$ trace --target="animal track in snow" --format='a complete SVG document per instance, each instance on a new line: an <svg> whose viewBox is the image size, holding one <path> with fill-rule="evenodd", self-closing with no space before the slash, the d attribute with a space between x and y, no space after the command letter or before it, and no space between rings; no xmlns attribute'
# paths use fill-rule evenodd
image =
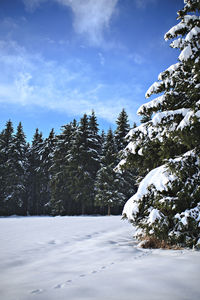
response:
<svg viewBox="0 0 200 300"><path fill-rule="evenodd" d="M94 270L88 273L84 274L84 273L79 275L78 274L79 278L83 278L89 276L87 275L95 274L102 271L103 270L104 270L109 266L107 265L108 266L104 265L100 267L99 268L98 270ZM67 285L68 285L73 282L72 281L71 279L68 280L62 283L60 283L55 286L54 285L54 289L58 289L67 287ZM110 266L115 264L113 263L115 262L113 262L109 263Z"/></svg>
<svg viewBox="0 0 200 300"><path fill-rule="evenodd" d="M54 289L59 289L64 288L73 281L70 279L66 281L66 282L58 284L55 286L54 285Z"/></svg>
<svg viewBox="0 0 200 300"><path fill-rule="evenodd" d="M36 294L34 295L40 294L44 291L41 289L37 289L32 291L31 290L31 294Z"/></svg>
<svg viewBox="0 0 200 300"><path fill-rule="evenodd" d="M53 288L56 289L64 288L66 286L64 285L66 284L62 283L57 285Z"/></svg>
<svg viewBox="0 0 200 300"><path fill-rule="evenodd" d="M47 244L52 245L56 245L61 243L60 240L50 240L50 242L49 240Z"/></svg>

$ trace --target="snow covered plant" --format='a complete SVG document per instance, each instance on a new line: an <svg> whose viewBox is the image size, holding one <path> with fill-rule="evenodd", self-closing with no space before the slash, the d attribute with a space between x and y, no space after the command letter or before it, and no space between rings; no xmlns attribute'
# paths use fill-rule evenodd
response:
<svg viewBox="0 0 200 300"><path fill-rule="evenodd" d="M180 49L180 54L177 62L159 75L157 81L147 90L146 99L155 94L162 94L153 100L142 105L137 112L142 116L142 124L128 132L129 145L124 149L124 156L118 168L124 168L128 165L137 167L139 174L139 185L137 193L127 201L122 215L138 227L138 236L142 238L147 237L171 245L195 247L200 247L200 15L200 0L184 0L184 8L178 12L179 23L170 29L165 35L165 40L172 39L171 47Z"/></svg>

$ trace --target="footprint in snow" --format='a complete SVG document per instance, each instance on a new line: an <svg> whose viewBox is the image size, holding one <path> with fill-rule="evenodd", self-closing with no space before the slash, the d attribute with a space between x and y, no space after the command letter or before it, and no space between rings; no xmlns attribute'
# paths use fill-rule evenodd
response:
<svg viewBox="0 0 200 300"><path fill-rule="evenodd" d="M85 277L86 275L85 274L81 274L80 277Z"/></svg>
<svg viewBox="0 0 200 300"><path fill-rule="evenodd" d="M41 289L38 289L31 291L31 294L40 294L44 291Z"/></svg>
<svg viewBox="0 0 200 300"><path fill-rule="evenodd" d="M66 284L62 283L57 285L53 288L56 289L64 288L66 286L64 285Z"/></svg>
<svg viewBox="0 0 200 300"><path fill-rule="evenodd" d="M56 240L51 240L47 243L50 245L55 245L56 244Z"/></svg>
<svg viewBox="0 0 200 300"><path fill-rule="evenodd" d="M90 235L86 235L86 238L91 238L93 236Z"/></svg>
<svg viewBox="0 0 200 300"><path fill-rule="evenodd" d="M58 284L55 286L54 285L54 289L60 289L66 287L66 285L67 285L73 281L71 280L67 280L66 282Z"/></svg>

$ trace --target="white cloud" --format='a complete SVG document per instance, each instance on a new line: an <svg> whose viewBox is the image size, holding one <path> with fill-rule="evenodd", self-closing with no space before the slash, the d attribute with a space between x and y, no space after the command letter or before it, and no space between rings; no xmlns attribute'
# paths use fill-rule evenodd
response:
<svg viewBox="0 0 200 300"><path fill-rule="evenodd" d="M118 0L23 0L28 10L32 11L38 7L42 3L48 1L54 1L64 6L70 7L73 13L74 17L73 26L76 33L82 35L87 38L89 43L94 46L98 46L104 43L104 35L105 31L109 29L110 22L112 17L115 13Z"/></svg>
<svg viewBox="0 0 200 300"><path fill-rule="evenodd" d="M134 119L133 113L136 111L138 104L132 100L132 97L123 97L123 89L126 93L127 86L120 85L120 95L118 90L119 86L105 84L101 83L96 80L93 72L89 66L81 62L73 60L73 63L69 61L62 64L55 61L47 61L40 55L27 53L26 49L22 47L15 42L11 41L0 41L0 103L21 105L30 107L34 105L56 111L64 112L71 117L80 116L84 113L90 113L93 108L98 116L98 117L114 123L123 106L125 107L130 116L130 120Z"/></svg>
<svg viewBox="0 0 200 300"><path fill-rule="evenodd" d="M103 67L105 63L105 59L102 53L100 51L98 54L100 61L100 63Z"/></svg>
<svg viewBox="0 0 200 300"><path fill-rule="evenodd" d="M136 53L133 53L129 55L129 57L135 64L140 65L144 63L145 61L145 60L140 54Z"/></svg>
<svg viewBox="0 0 200 300"><path fill-rule="evenodd" d="M49 0L21 0L23 1L25 5L27 10L29 11L33 11L41 5L39 4L41 4L48 1Z"/></svg>
<svg viewBox="0 0 200 300"><path fill-rule="evenodd" d="M15 79L14 84L14 85L16 88L17 93L22 103L26 104L27 98L31 96L32 96L33 92L34 92L34 88L30 83L31 78L32 78L31 74L27 73L19 73L18 78Z"/></svg>
<svg viewBox="0 0 200 300"><path fill-rule="evenodd" d="M74 28L77 33L85 35L89 41L93 45L100 45L103 41L103 34L105 30L109 28L110 21L115 11L116 5L119 0L84 0L86 1L80 0L56 0L59 2L66 5L70 6L74 14Z"/></svg>

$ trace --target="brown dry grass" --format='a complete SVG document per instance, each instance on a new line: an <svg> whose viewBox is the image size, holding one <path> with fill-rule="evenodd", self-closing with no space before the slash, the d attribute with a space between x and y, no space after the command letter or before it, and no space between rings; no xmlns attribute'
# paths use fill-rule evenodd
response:
<svg viewBox="0 0 200 300"><path fill-rule="evenodd" d="M172 245L168 243L163 240L161 241L153 237L146 237L141 244L141 248L150 249L166 249L181 250L182 248L180 246L176 245Z"/></svg>

